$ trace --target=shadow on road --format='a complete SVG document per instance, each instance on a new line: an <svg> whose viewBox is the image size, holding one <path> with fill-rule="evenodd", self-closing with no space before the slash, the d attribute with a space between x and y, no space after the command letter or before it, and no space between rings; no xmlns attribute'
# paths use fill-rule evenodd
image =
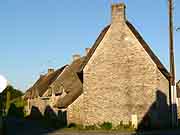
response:
<svg viewBox="0 0 180 135"><path fill-rule="evenodd" d="M42 135L53 132L57 130L59 130L67 126L66 112L59 111L58 113L55 113L51 107L49 106L47 106L45 110L44 115L42 115L38 108L33 106L31 110L31 111L30 115L24 118L23 115L23 109L17 108L16 107L13 103L10 108L7 116L4 123L5 127L6 131L5 129L4 135Z"/></svg>
<svg viewBox="0 0 180 135"><path fill-rule="evenodd" d="M42 135L54 133L59 134L61 134L61 129L68 126L67 125L67 113L65 110L64 112L60 111L58 113L53 111L53 109L49 106L47 106L43 115L42 114L37 107L32 107L30 115L24 118L23 108L18 108L13 104L11 104L8 114L4 123L5 127L6 131L5 129L4 135ZM139 127L136 133L125 133L128 135L144 134L148 133L148 135L153 134L153 135L157 134L159 135L165 129L167 130L170 126L170 107L167 102L167 98L165 94L158 90L156 93L156 99L150 107L146 114L144 116L142 120L139 124ZM124 135L126 134L124 133L120 133L120 132L117 134ZM154 130L157 130L154 132L150 132ZM104 132L103 134L108 134ZM149 132L144 132L144 131L148 131ZM176 133L180 133L179 131ZM165 135L164 132L163 135ZM73 133L68 133L71 134ZM89 133L92 134L94 133ZM112 135L114 134L113 132Z"/></svg>

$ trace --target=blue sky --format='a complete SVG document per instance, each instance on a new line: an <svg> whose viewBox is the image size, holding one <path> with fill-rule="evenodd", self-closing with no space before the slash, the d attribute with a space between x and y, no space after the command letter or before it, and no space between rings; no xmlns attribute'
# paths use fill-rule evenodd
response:
<svg viewBox="0 0 180 135"><path fill-rule="evenodd" d="M24 91L34 83L39 76L39 74L47 72L48 67L58 68L67 63L72 62L72 55L78 53L83 55L86 47L91 47L100 32L106 25L110 23L111 19L110 0L37 0L0 0L0 74L5 76L13 86ZM167 0L124 0L127 7L127 18L138 30L166 67L169 68L168 33L168 19L167 12L168 14L167 6L168 8ZM180 62L178 62L180 57L180 31L175 33L176 64L177 76L177 80L180 79ZM175 27L180 26L180 0L175 0L175 11L174 15ZM111 1L116 2L118 0L111 0Z"/></svg>

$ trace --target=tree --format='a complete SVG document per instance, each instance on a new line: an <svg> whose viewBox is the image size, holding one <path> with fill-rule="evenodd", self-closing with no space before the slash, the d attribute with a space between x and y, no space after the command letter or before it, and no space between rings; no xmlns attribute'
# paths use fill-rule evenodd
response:
<svg viewBox="0 0 180 135"><path fill-rule="evenodd" d="M23 93L19 90L15 89L14 87L9 85L0 95L0 114L5 114L3 113L8 112L8 110L12 101L23 96Z"/></svg>

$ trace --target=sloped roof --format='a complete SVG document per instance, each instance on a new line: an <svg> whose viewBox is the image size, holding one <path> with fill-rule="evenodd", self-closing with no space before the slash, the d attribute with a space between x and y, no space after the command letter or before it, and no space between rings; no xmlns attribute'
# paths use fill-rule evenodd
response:
<svg viewBox="0 0 180 135"><path fill-rule="evenodd" d="M75 70L73 71L76 72L80 72L81 70L82 63L83 63L86 57L87 56L84 56L78 59L73 61L70 65L71 69Z"/></svg>
<svg viewBox="0 0 180 135"><path fill-rule="evenodd" d="M63 86L59 86L62 84L57 84L61 81L58 80L63 80L63 83L69 84L67 83L71 82L71 79L69 79L73 76L71 74L67 74L66 71L64 74L64 70L61 75L60 73L60 77L59 75L57 82L59 82L57 83L56 82L55 80L54 83L56 83L54 87L53 85L54 89L53 90L54 94L59 95L61 92L62 94L62 89L61 87ZM78 59L73 61L69 66L70 67L66 66L66 68L73 70L74 73L79 73L80 71L81 66L85 58L85 56ZM45 96L51 96L52 94L52 89L47 89L47 91L42 95ZM76 87L73 88L76 89Z"/></svg>
<svg viewBox="0 0 180 135"><path fill-rule="evenodd" d="M170 74L163 64L162 64L158 58L153 52L146 42L144 40L142 37L130 22L126 21L126 23L127 25L134 35L138 40L141 44L142 46L154 62L157 66L158 68L165 77L169 80ZM96 49L103 39L106 34L106 33L110 27L110 25L108 25L108 26L104 28L102 32L101 32L99 36L92 47L87 55L87 56L84 61L82 65L81 70L83 70L86 65L96 50Z"/></svg>
<svg viewBox="0 0 180 135"><path fill-rule="evenodd" d="M110 27L110 25L109 25L105 27L100 34L92 47L92 49L91 47L88 53L81 66L81 71L82 71L90 59L91 57L94 53L96 49L103 39L106 33Z"/></svg>
<svg viewBox="0 0 180 135"><path fill-rule="evenodd" d="M54 103L54 107L61 108L65 108L67 107L73 102L81 95L83 87L82 88L82 83L79 78L76 72L74 72L74 70L69 66L67 66L64 70L61 75L58 79L61 84L58 83L57 85L63 85L65 92L66 93L64 97L59 97L59 99Z"/></svg>
<svg viewBox="0 0 180 135"><path fill-rule="evenodd" d="M30 89L29 88L25 94L24 98L26 99L29 98L35 98L39 96L42 96L46 91L50 85L54 82L64 69L67 66L64 66L54 72L50 73L40 77L33 86Z"/></svg>

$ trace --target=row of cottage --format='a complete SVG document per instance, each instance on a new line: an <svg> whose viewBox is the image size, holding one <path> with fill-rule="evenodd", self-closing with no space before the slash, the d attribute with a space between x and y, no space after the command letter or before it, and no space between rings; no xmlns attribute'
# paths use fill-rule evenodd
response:
<svg viewBox="0 0 180 135"><path fill-rule="evenodd" d="M66 65L57 70L49 69L47 74L41 76L33 86L25 93L24 97L28 102L28 107L29 111L34 106L38 107L42 113L47 105L51 106L55 110L63 110L67 111L67 119L68 123L75 123L85 125L89 125L106 122L111 122L115 125L118 125L121 120L125 123L131 121L136 126L139 124L147 123L153 125L167 126L170 122L171 113L169 106L171 105L169 81L170 77L170 73L168 71L134 27L126 18L126 7L124 3L112 4L112 17L111 24L105 27L100 34L92 47L86 50L86 55L82 57L79 55L74 55L73 61L70 65Z"/></svg>

